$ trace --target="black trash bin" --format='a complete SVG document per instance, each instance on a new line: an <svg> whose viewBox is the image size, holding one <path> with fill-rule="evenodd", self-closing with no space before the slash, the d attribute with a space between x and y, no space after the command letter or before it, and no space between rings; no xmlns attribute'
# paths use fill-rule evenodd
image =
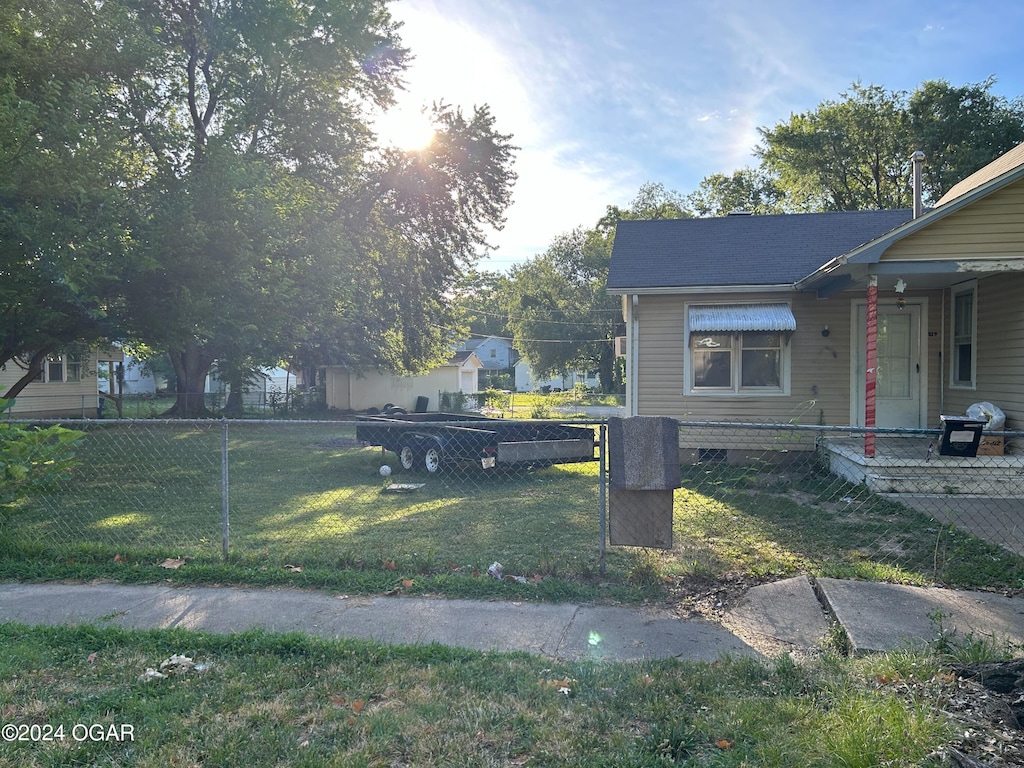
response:
<svg viewBox="0 0 1024 768"><path fill-rule="evenodd" d="M939 454L945 456L976 457L982 433L987 423L979 420L964 416L952 416L942 415L940 418L943 428L939 449Z"/></svg>

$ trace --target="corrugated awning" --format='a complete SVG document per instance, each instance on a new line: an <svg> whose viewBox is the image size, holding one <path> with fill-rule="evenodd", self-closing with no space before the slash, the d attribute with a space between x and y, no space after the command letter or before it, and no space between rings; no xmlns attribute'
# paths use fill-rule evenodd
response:
<svg viewBox="0 0 1024 768"><path fill-rule="evenodd" d="M741 304L736 305L691 306L688 312L689 328L690 332L778 331L796 331L796 320L788 304Z"/></svg>

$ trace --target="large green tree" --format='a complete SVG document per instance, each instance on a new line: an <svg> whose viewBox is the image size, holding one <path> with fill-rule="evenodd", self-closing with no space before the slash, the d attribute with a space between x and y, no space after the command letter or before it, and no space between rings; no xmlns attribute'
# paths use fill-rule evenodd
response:
<svg viewBox="0 0 1024 768"><path fill-rule="evenodd" d="M128 232L118 182L131 172L132 159L123 146L118 124L111 119L107 81L109 40L94 22L91 3L43 2L29 5L0 2L0 365L19 365L23 376L5 393L12 398L37 376L46 357L99 341L115 332L116 270L122 259Z"/></svg>
<svg viewBox="0 0 1024 768"><path fill-rule="evenodd" d="M439 137L422 153L379 152L369 125L373 110L388 107L408 57L383 0L250 0L244 3L209 0L152 3L147 0L109 0L101 6L106 22L120 33L121 67L116 73L121 118L146 162L146 176L131 196L138 209L137 251L123 284L136 335L151 347L167 351L176 373L178 415L201 414L204 381L215 359L220 373L239 383L253 367L289 360L306 367L329 363L414 370L440 356L443 345L438 323L448 308L442 292L484 244L483 225L500 226L513 180L510 138L497 132L488 109L476 108L470 116L440 104L433 111Z"/></svg>
<svg viewBox="0 0 1024 768"><path fill-rule="evenodd" d="M783 195L777 187L773 178L761 168L751 168L747 167L736 171L730 175L718 173L703 178L698 189L686 196L686 206L699 216L723 216L735 211L744 211L759 215L779 213L783 210Z"/></svg>
<svg viewBox="0 0 1024 768"><path fill-rule="evenodd" d="M454 294L454 302L458 315L457 333L474 338L481 338L489 336L510 337L510 332L507 323L507 314L503 308L503 298L507 291L508 276L501 272L486 270L470 270L464 274L455 287Z"/></svg>
<svg viewBox="0 0 1024 768"><path fill-rule="evenodd" d="M943 80L925 82L912 93L907 103L911 132L914 138L914 147L925 152L923 187L926 197L933 201L937 200L956 183L1024 141L1024 102L1020 97L1010 100L991 92L996 79L990 78L983 82L954 86Z"/></svg>
<svg viewBox="0 0 1024 768"><path fill-rule="evenodd" d="M126 277L125 290L136 335L151 346L166 351L174 367L178 398L173 412L182 416L202 414L205 379L215 359L229 375L256 364L270 364L282 358L288 341L278 333L291 324L297 289L308 269L344 272L355 251L350 235L341 240L328 234L339 207L359 179L362 156L372 148L365 112L369 105L387 105L406 56L382 2L328 0L311 5L287 0L149 2L145 0L117 0L102 5L103 22L120 34L121 67L114 73L122 120L147 164L147 174L132 196L139 212L139 249Z"/></svg>
<svg viewBox="0 0 1024 768"><path fill-rule="evenodd" d="M933 202L958 181L1024 140L1024 111L1020 98L1011 101L992 93L994 78L981 83L954 87L943 81L927 81L912 92L888 90L880 86L855 83L837 99L824 101L814 110L794 115L770 128L759 128L762 141L756 150L762 169L782 194L782 208L791 211L815 211L906 208L913 204L911 157L918 148L925 152L924 180L925 202Z"/></svg>
<svg viewBox="0 0 1024 768"><path fill-rule="evenodd" d="M543 377L575 369L598 370L602 388L606 392L620 391L622 385L614 351L614 337L624 333L620 299L607 293L607 276L616 225L621 219L665 219L691 216L683 196L658 184L649 183L642 186L628 207L610 206L594 228L579 228L557 237L543 254L512 269L504 288L504 302L514 342L536 373Z"/></svg>
<svg viewBox="0 0 1024 768"><path fill-rule="evenodd" d="M556 238L543 254L511 269L505 301L515 346L528 361L533 372L542 379L576 369L599 369L602 387L612 391L614 357L611 346L617 324L615 305L604 293L607 271L606 240L595 231L579 228Z"/></svg>
<svg viewBox="0 0 1024 768"><path fill-rule="evenodd" d="M901 94L888 91L879 86L854 84L839 100L825 101L812 111L796 115L772 128L760 128L762 143L757 152L766 170L777 179L777 184L785 193L787 207L792 210L815 211L904 208L912 204L909 176L913 143Z"/></svg>

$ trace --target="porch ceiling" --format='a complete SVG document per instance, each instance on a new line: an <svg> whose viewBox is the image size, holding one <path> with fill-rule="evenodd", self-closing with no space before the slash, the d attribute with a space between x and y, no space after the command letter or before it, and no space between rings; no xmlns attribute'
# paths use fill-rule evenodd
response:
<svg viewBox="0 0 1024 768"><path fill-rule="evenodd" d="M808 281L800 286L803 290L815 291L819 298L827 298L845 291L866 290L870 276L877 275L879 288L885 290L901 278L906 285L905 290L913 292L917 291L943 289L973 279L980 279L1010 272L1024 272L1024 259L964 259L955 261L945 260L921 260L864 264L846 264L827 274Z"/></svg>

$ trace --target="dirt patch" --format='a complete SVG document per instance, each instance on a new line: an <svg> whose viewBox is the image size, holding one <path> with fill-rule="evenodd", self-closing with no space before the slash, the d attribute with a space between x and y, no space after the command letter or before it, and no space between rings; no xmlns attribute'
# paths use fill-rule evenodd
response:
<svg viewBox="0 0 1024 768"><path fill-rule="evenodd" d="M667 597L675 612L682 618L702 617L720 623L731 608L739 602L749 589L769 581L771 579L758 579L742 574L726 574L712 578L693 574L673 578L666 586Z"/></svg>

